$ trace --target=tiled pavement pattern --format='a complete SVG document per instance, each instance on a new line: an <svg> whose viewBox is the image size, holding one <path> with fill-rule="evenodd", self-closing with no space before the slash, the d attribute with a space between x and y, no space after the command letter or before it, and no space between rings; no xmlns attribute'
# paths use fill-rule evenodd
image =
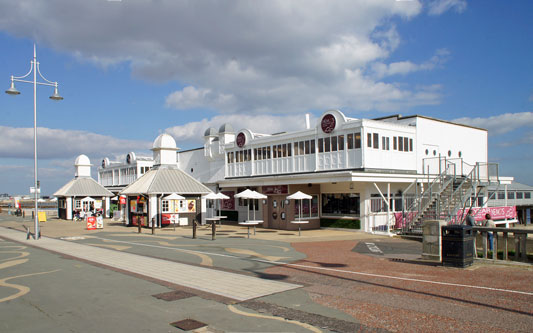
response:
<svg viewBox="0 0 533 333"><path fill-rule="evenodd" d="M26 239L26 233L6 228L0 226L0 236L32 246L60 253L88 261L104 265L167 282L240 301L252 299L301 287L297 285L211 269L178 263L174 262L106 249L45 237L38 240Z"/></svg>

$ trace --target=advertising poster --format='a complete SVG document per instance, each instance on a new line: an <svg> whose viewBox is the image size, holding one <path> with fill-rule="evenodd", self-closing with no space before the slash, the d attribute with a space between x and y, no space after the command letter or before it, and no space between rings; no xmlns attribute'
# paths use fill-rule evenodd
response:
<svg viewBox="0 0 533 333"><path fill-rule="evenodd" d="M96 216L96 228L99 229L103 229L103 218L102 216L98 216L97 218Z"/></svg>
<svg viewBox="0 0 533 333"><path fill-rule="evenodd" d="M196 212L196 200L187 200L187 212L192 213Z"/></svg>
<svg viewBox="0 0 533 333"><path fill-rule="evenodd" d="M222 191L223 194L229 197L229 199L225 199L221 200L221 209L224 210L235 210L235 201L234 196L235 192L233 191Z"/></svg>
<svg viewBox="0 0 533 333"><path fill-rule="evenodd" d="M121 197L119 198L119 202L121 205L125 205L126 203L126 199L125 197Z"/></svg>
<svg viewBox="0 0 533 333"><path fill-rule="evenodd" d="M96 217L92 216L89 217L88 216L86 220L87 224L87 230L96 230L97 226L96 225Z"/></svg>
<svg viewBox="0 0 533 333"><path fill-rule="evenodd" d="M130 212L137 212L137 201L135 200L130 200Z"/></svg>
<svg viewBox="0 0 533 333"><path fill-rule="evenodd" d="M95 203L94 208L97 209L101 209L102 207L102 200L96 200Z"/></svg>

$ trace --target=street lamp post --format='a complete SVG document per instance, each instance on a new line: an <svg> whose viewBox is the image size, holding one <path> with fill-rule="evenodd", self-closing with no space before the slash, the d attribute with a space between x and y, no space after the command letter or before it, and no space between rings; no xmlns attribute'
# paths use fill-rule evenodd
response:
<svg viewBox="0 0 533 333"><path fill-rule="evenodd" d="M38 213L38 201L39 183L37 173L37 128L36 97L37 85L54 86L54 94L49 98L58 101L64 99L58 93L58 83L47 80L40 72L39 67L39 63L36 58L36 48L34 43L34 52L30 70L26 75L19 77L11 76L11 84L9 89L5 91L8 94L13 95L17 95L21 93L15 88L14 82L24 82L33 84L34 110L34 198L35 210L34 219L35 225L33 238L37 240L40 236ZM33 81L23 80L27 77L33 73ZM37 72L41 78L46 82L37 82Z"/></svg>

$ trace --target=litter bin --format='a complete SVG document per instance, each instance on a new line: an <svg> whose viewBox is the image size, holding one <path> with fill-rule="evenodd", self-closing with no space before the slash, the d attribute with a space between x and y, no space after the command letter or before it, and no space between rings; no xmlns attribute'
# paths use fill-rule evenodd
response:
<svg viewBox="0 0 533 333"><path fill-rule="evenodd" d="M474 237L472 227L467 225L451 225L447 226L442 226L442 262L444 266L465 267L469 266L473 264Z"/></svg>

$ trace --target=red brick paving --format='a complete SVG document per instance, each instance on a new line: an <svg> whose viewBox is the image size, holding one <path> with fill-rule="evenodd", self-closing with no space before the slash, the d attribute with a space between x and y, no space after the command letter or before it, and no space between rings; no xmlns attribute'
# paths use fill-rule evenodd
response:
<svg viewBox="0 0 533 333"><path fill-rule="evenodd" d="M289 281L306 285L305 289L314 301L325 306L338 309L351 315L365 326L401 332L531 332L533 328L533 296L499 291L441 285L351 274L334 271L317 271L299 267L280 266L267 269L268 274L282 274L290 276ZM478 263L466 269L424 265L414 263L394 262L387 259L357 253L351 251L358 241L332 241L332 242L292 243L296 250L306 254L307 258L297 263L303 265L321 267L407 278L521 291L533 293L533 268L529 266L504 266Z"/></svg>

